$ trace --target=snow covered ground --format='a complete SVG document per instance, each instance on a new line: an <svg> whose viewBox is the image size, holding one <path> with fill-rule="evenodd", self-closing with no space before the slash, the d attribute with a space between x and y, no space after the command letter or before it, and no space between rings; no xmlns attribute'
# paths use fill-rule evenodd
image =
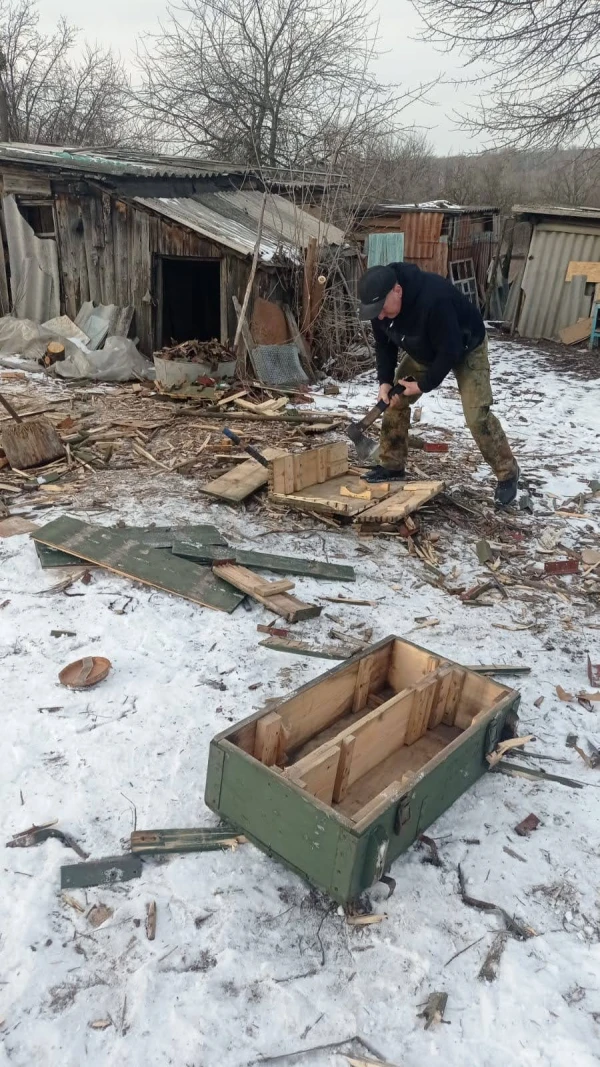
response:
<svg viewBox="0 0 600 1067"><path fill-rule="evenodd" d="M72 890L80 912L59 891L59 867L78 858L55 839L30 849L6 849L0 874L0 1066L248 1067L255 1063L340 1067L348 1061L340 1049L407 1067L439 1062L450 1067L590 1067L600 1060L600 778L565 741L570 732L600 744L600 706L560 702L554 687L587 691L586 656L600 663L598 597L527 596L527 588L491 606L471 607L426 581L424 566L395 538L365 540L324 527L266 534L265 515L233 510L199 495L191 479L149 471L92 474L68 512L90 521L141 523L215 522L237 545L354 564L355 584L297 579L297 593L307 601L340 594L378 601L375 608L324 603L322 617L298 625L297 636L317 644L334 624L360 636L360 623L373 628L373 640L398 633L462 662L523 662L532 673L505 680L522 691L521 732L536 734L533 750L561 760L538 765L584 783L582 790L488 774L430 829L443 859L441 869L423 863L423 850L412 849L392 867L398 888L389 901L383 884L370 893L375 911L388 916L379 924L355 929L332 903L249 844L230 852L149 858L139 879L111 889ZM213 734L329 668L330 662L285 655L258 648L256 627L267 615L258 605L226 616L96 570L89 585L75 584L66 595L39 596L61 576L41 569L32 542L26 536L0 540L1 827L5 840L22 829L54 819L95 858L124 850L135 816L138 829L211 825L217 821L202 802L208 749ZM523 346L497 341L491 347L497 407L526 474L543 480L533 501L535 535L551 526L570 547L600 547L600 506L589 502L583 520L552 516L558 502L589 489L588 480L600 477L600 388L551 368L545 358ZM456 386L452 378L423 402L423 435L453 431L451 454L465 456L460 484L479 493L493 483L464 430ZM471 895L500 905L538 931L530 941L508 940L495 983L484 983L476 976L503 920L463 905L458 892L457 864L462 864ZM434 508L427 529L439 533L440 570L467 586L483 578L466 521L452 527ZM114 668L106 681L90 692L71 692L58 685L57 673L67 662L92 653L110 657ZM363 410L373 399L373 378L343 385L340 398L319 398L319 408ZM432 991L448 992L445 1023L426 1031L417 1014ZM532 811L542 820L530 838L516 837L513 827ZM99 902L112 909L113 915L97 929L87 919L90 906ZM157 939L145 939L146 904L157 901ZM100 516L90 505L100 498L107 506ZM50 637L52 629L72 631L74 636ZM342 1046L357 1034L367 1045Z"/></svg>

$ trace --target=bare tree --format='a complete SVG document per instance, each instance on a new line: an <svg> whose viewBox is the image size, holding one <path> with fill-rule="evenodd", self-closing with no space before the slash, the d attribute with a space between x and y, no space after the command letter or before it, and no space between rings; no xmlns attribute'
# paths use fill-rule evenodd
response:
<svg viewBox="0 0 600 1067"><path fill-rule="evenodd" d="M164 143L185 151L198 150L213 157L274 167L327 162L357 150L366 138L398 128L400 111L420 90L400 97L396 86L382 86L371 71L377 41L367 0L205 0L182 0L181 6L171 6L159 31L140 44L138 58L142 79L137 97L145 115L161 129Z"/></svg>
<svg viewBox="0 0 600 1067"><path fill-rule="evenodd" d="M594 3L582 3L577 0L453 0L414 0L416 9L425 22L425 37L451 50L459 50L474 72L472 82L480 87L480 105L478 113L463 117L464 125L476 132L490 132L495 144L534 148L581 143L596 147L600 130L600 66L598 62L598 9Z"/></svg>
<svg viewBox="0 0 600 1067"><path fill-rule="evenodd" d="M40 33L37 0L0 0L0 123L3 139L23 142L82 145L95 143L114 146L133 137L129 114L128 79L122 63L108 50L86 45L79 60L73 60L72 51L77 39L77 30L65 20L60 19L54 32L49 34Z"/></svg>

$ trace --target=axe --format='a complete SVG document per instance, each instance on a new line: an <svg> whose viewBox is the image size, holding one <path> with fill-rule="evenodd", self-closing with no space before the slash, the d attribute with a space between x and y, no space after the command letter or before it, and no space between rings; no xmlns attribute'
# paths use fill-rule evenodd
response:
<svg viewBox="0 0 600 1067"><path fill-rule="evenodd" d="M347 435L355 445L357 454L361 460L368 460L378 445L365 435L364 431L376 421L387 409L389 404L380 399L362 420L357 423L350 423L346 431ZM398 384L392 387L389 395L390 399L405 392L404 386Z"/></svg>
<svg viewBox="0 0 600 1067"><path fill-rule="evenodd" d="M346 431L347 435L354 443L358 458L367 462L378 446L363 432L370 426L387 410L388 405L382 400L376 404L360 422L350 424ZM396 377L406 380L414 380L411 376L402 372L410 367L411 358L405 353L399 361L396 372ZM390 398L404 393L404 387L400 385L394 385L389 394Z"/></svg>

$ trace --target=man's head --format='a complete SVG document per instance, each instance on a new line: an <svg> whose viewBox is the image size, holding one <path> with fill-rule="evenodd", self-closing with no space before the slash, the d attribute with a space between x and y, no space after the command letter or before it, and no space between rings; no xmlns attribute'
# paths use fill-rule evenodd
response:
<svg viewBox="0 0 600 1067"><path fill-rule="evenodd" d="M361 320L374 319L395 318L400 312L402 305L402 288L398 282L394 270L389 266L377 266L368 269L359 281L358 292L360 300L359 315Z"/></svg>

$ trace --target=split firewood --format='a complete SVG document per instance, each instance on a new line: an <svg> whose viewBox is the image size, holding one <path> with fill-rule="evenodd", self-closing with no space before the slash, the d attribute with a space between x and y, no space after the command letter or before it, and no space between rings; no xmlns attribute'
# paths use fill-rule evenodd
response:
<svg viewBox="0 0 600 1067"><path fill-rule="evenodd" d="M442 1023L449 995L444 992L432 992L429 996L427 1001L422 1011L418 1013L418 1018L425 1018L425 1030L429 1029L432 1025Z"/></svg>
<svg viewBox="0 0 600 1067"><path fill-rule="evenodd" d="M505 931L497 934L489 950L478 974L478 979L490 982L494 981L497 977L501 958L507 943L508 935Z"/></svg>
<svg viewBox="0 0 600 1067"><path fill-rule="evenodd" d="M490 767L493 767L498 764L505 754L513 748L521 747L535 739L535 735L527 735L527 736L512 738L500 742L494 751L485 757Z"/></svg>
<svg viewBox="0 0 600 1067"><path fill-rule="evenodd" d="M494 912L500 915L503 919L505 923L507 931L520 940L525 940L537 935L536 931L510 916L508 912L500 906L493 903L482 901L473 897L467 892L465 878L461 867L459 863L458 867L459 885L461 898L464 904L482 911L489 912Z"/></svg>
<svg viewBox="0 0 600 1067"><path fill-rule="evenodd" d="M156 932L157 910L156 901L153 900L147 903L146 908L146 931L147 939L151 941L155 939Z"/></svg>

